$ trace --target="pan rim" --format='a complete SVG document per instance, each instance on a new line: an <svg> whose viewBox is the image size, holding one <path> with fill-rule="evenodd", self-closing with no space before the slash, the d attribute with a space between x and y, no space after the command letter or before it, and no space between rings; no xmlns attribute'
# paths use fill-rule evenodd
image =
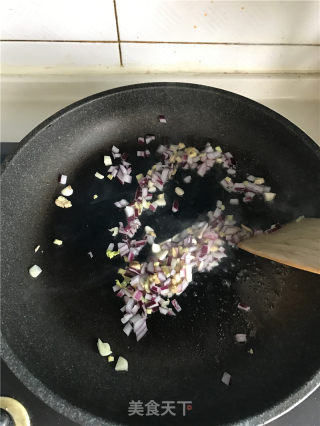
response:
<svg viewBox="0 0 320 426"><path fill-rule="evenodd" d="M291 121L275 111L260 103L251 99L233 92L218 88L209 86L191 83L171 82L153 82L151 83L142 83L131 85L120 86L116 88L99 92L74 102L61 109L41 122L24 137L18 144L17 150L6 158L1 165L1 174L4 173L10 162L28 143L34 136L45 129L49 125L64 115L82 106L83 105L107 96L111 96L123 92L150 88L163 87L168 88L168 87L185 89L187 88L197 90L209 91L227 97L232 98L245 103L256 109L260 110L269 116L287 127L290 131L295 133L300 137L304 139L304 143L320 158L320 146L308 135Z"/></svg>
<svg viewBox="0 0 320 426"><path fill-rule="evenodd" d="M16 152L5 160L1 168L1 174L5 173L6 169L10 166L12 159L19 155L28 144L32 142L33 137L43 131L55 121L82 106L102 98L107 98L123 92L129 92L151 88L178 88L209 92L244 103L261 112L285 126L289 131L295 133L305 145L320 159L320 147L304 132L289 120L264 105L245 97L222 89L190 83L168 82L157 82L123 86L94 94L73 103L60 110L45 120L27 134L19 144ZM12 371L33 394L53 409L73 421L88 425L95 425L126 426L122 423L110 422L96 416L85 410L78 408L52 391L35 377L23 364L13 352L1 332L1 357ZM229 425L258 425L268 423L294 408L320 386L320 366L315 374L305 383L293 393L261 413L246 418L236 423L229 423Z"/></svg>

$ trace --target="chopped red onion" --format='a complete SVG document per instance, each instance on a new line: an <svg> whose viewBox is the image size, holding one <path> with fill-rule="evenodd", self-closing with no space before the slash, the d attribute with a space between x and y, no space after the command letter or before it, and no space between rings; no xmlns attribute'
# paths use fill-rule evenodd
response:
<svg viewBox="0 0 320 426"><path fill-rule="evenodd" d="M59 177L59 183L65 185L67 182L67 175L61 174Z"/></svg>
<svg viewBox="0 0 320 426"><path fill-rule="evenodd" d="M133 316L133 314L132 313L128 313L126 314L125 314L121 320L122 323L124 324L128 322Z"/></svg>
<svg viewBox="0 0 320 426"><path fill-rule="evenodd" d="M239 199L230 199L229 201L230 205L239 205Z"/></svg>
<svg viewBox="0 0 320 426"><path fill-rule="evenodd" d="M224 372L222 377L221 382L228 386L229 386L231 379L231 375L229 373L225 372Z"/></svg>
<svg viewBox="0 0 320 426"><path fill-rule="evenodd" d="M147 327L145 327L145 328L141 330L137 333L136 332L136 337L137 343L147 332Z"/></svg>
<svg viewBox="0 0 320 426"><path fill-rule="evenodd" d="M237 306L238 308L239 309L243 311L248 312L250 311L250 306L240 303L239 302Z"/></svg>
<svg viewBox="0 0 320 426"><path fill-rule="evenodd" d="M125 210L125 215L126 213L127 218L134 217L135 215L135 211L134 207L130 206L126 206L124 210Z"/></svg>
<svg viewBox="0 0 320 426"><path fill-rule="evenodd" d="M142 299L143 295L143 294L140 290L136 290L133 295L134 299L138 301L140 301Z"/></svg>
<svg viewBox="0 0 320 426"><path fill-rule="evenodd" d="M247 338L246 334L237 333L239 334L235 334L235 341L238 343L245 343L247 342Z"/></svg>
<svg viewBox="0 0 320 426"><path fill-rule="evenodd" d="M114 247L114 243L110 243L108 246L107 251L110 251L108 250L113 251Z"/></svg>
<svg viewBox="0 0 320 426"><path fill-rule="evenodd" d="M172 299L174 300L171 300L171 302L177 312L180 312L182 309L178 302L177 303L176 299Z"/></svg>
<svg viewBox="0 0 320 426"><path fill-rule="evenodd" d="M129 336L133 329L132 325L128 322L123 329L124 333L128 336Z"/></svg>
<svg viewBox="0 0 320 426"><path fill-rule="evenodd" d="M126 282L126 287L119 290L116 296L125 298L124 321L133 326L137 339L141 339L147 331L146 322L149 315L158 311L164 315L175 315L174 311L168 307L171 299L173 308L179 313L181 307L173 297L182 293L192 281L194 272L209 271L217 266L226 255L227 245L233 247L242 239L252 234L251 230L239 227L231 215L223 216L224 205L219 199L215 210L208 212L208 220L197 223L179 234L160 244L155 244L156 235L150 227L150 232L145 229L145 238L138 241L132 239L141 225L139 218L143 211L148 210L155 212L157 208L165 203L163 193L153 202L153 194L158 191L162 191L167 182L171 180L179 168L204 176L214 165L220 165L228 175L236 174L235 163L231 153L223 153L220 147L213 148L208 143L202 151L195 148L186 148L184 144L166 146L160 145L157 150L163 160L153 165L144 177L141 173L136 176L138 186L134 199L124 206L127 219L127 224L119 223L118 232L126 237L118 246L121 256L127 256L128 265L124 276L131 279ZM263 185L264 181L260 178L240 183L233 183L231 177L227 175L220 183L228 192L244 193L244 202L252 201L253 197L262 195L270 191L269 187ZM120 166L111 166L109 172L118 178L121 183L127 183L131 178L131 165L124 160ZM148 261L134 265L133 260L146 243L151 244L153 253ZM174 200L171 211L176 212L179 208L178 200ZM238 198L231 198L230 205L240 204ZM151 153L141 150L138 155L145 157ZM185 183L190 183L191 175L184 177ZM148 140L148 135L144 138L139 138L141 144ZM268 232L272 232L276 228L272 226ZM179 195L183 195L178 187Z"/></svg>
<svg viewBox="0 0 320 426"><path fill-rule="evenodd" d="M243 202L248 203L246 202L251 202L253 199L255 195L255 193L248 191L250 192L245 192L243 200Z"/></svg>
<svg viewBox="0 0 320 426"><path fill-rule="evenodd" d="M179 209L179 204L178 200L174 200L173 204L172 205L172 212L174 213L178 211Z"/></svg>
<svg viewBox="0 0 320 426"><path fill-rule="evenodd" d="M127 206L130 203L127 200L123 199L121 199L121 200L114 203L115 206L119 208L123 208Z"/></svg>
<svg viewBox="0 0 320 426"><path fill-rule="evenodd" d="M148 144L155 140L155 138L156 140L155 135L147 135L146 134L145 139L146 144ZM161 123L160 119L159 117L159 120Z"/></svg>

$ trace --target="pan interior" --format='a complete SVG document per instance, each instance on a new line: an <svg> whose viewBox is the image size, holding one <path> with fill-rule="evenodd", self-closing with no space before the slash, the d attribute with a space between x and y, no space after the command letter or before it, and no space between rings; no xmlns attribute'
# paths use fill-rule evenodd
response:
<svg viewBox="0 0 320 426"><path fill-rule="evenodd" d="M55 393L74 405L110 422L152 424L158 420L152 417L128 418L128 401L192 401L193 411L185 417L170 417L170 424L226 424L257 415L277 404L298 389L318 371L320 355L320 285L318 276L274 263L240 251L230 251L229 256L212 273L196 274L194 282L178 300L183 309L174 319L154 314L148 321L148 335L137 344L133 336L127 338L120 323L122 302L114 296L112 289L120 261L106 259L105 251L112 238L107 228L116 226L121 216L113 202L134 197L135 184L122 187L119 182L101 181L93 177L96 171L107 175L102 156L109 154L112 145L118 146L122 152L128 152L133 165L133 176L148 168L147 162L136 158L137 137L149 133L156 135L156 141L149 147L153 153L160 143L182 143L200 147L209 142L232 152L238 162L239 176L247 172L264 177L278 196L270 206L258 200L245 206L227 208L243 223L249 226L267 227L276 222L285 223L301 215L320 217L319 153L306 136L287 121L257 104L223 91L186 85L162 84L143 86L99 95L62 113L33 133L5 170L2 179L2 328L4 337L16 356L34 376ZM220 171L214 170L202 179L196 177L186 189L179 213L173 216L171 205L179 175L166 189L168 200L167 207L141 217L143 225L152 225L161 240L183 229L213 208L218 199L225 200L226 195L217 183ZM119 374L96 352L97 337L110 343L116 356L121 355L129 360L129 373ZM53 203L61 188L56 180L60 173L66 174L74 190L71 209L58 209ZM249 343L244 346L235 345L233 336L236 332L249 334ZM29 277L28 268L35 263L41 266L43 272L35 281ZM251 306L251 312L245 315L236 308L239 300ZM224 371L232 374L232 385L228 387L220 382ZM64 241L63 248L56 247L51 243L56 237ZM156 120L160 113L166 116L167 124L163 125ZM39 244L41 249L35 254L33 248Z"/></svg>

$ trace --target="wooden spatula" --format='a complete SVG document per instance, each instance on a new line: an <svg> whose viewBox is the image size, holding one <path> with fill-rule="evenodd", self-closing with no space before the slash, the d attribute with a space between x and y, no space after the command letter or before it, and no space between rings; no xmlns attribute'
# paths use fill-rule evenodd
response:
<svg viewBox="0 0 320 426"><path fill-rule="evenodd" d="M238 247L253 254L285 264L293 267L320 274L320 218L309 218L296 222L296 221L285 225L277 231L269 234L263 234L250 238L239 243Z"/></svg>

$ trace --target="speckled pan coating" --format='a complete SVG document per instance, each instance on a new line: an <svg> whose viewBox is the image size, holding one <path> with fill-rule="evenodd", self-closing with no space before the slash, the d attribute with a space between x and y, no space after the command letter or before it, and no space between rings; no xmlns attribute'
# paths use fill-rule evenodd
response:
<svg viewBox="0 0 320 426"><path fill-rule="evenodd" d="M112 143L133 155L137 148L137 136L154 133L157 139L149 145L151 152L159 142L201 144L209 141L235 154L240 170L264 177L277 194L276 200L266 209L264 204L232 206L242 223L264 226L277 221L284 223L300 215L320 217L320 150L312 140L289 121L259 104L229 92L203 86L174 83L157 83L125 87L97 94L74 104L51 117L26 136L15 156L4 164L2 176L2 296L2 358L27 387L50 406L79 424L100 425L255 425L264 423L293 406L316 388L320 382L320 285L318 276L280 266L244 253L234 253L223 267L212 273L196 277L197 287L193 286L178 299L183 311L174 319L155 316L149 322L149 334L138 344L121 331L119 300L114 297L111 287L116 276L117 262L108 262L103 252L111 239L107 230L121 218L112 202L132 196L134 185L127 188L94 178L95 171L104 172L103 155L109 155ZM164 238L190 223L225 195L215 181L215 174L183 186L186 195L178 201L185 205L174 216L170 206L145 219ZM193 400L193 410L185 417L127 417L128 400ZM97 337L110 343L115 355L123 355L129 362L129 373L118 374L96 351ZM60 209L54 206L54 200L61 190L58 180L59 173L65 173L74 190L71 209ZM240 347L232 342L235 332L248 332L249 345ZM33 281L27 269L36 262L44 271ZM220 382L224 370L232 375L231 385L227 387ZM241 312L236 308L239 301L251 305L250 313ZM175 187L183 184L177 181L167 190L169 199ZM134 176L144 164L135 160ZM63 240L63 248L51 243L56 238ZM158 123L159 114L166 116L167 124ZM33 248L39 244L42 248L35 254ZM90 250L94 254L91 260L87 254ZM247 353L252 346L254 355ZM100 194L94 201L93 194Z"/></svg>

